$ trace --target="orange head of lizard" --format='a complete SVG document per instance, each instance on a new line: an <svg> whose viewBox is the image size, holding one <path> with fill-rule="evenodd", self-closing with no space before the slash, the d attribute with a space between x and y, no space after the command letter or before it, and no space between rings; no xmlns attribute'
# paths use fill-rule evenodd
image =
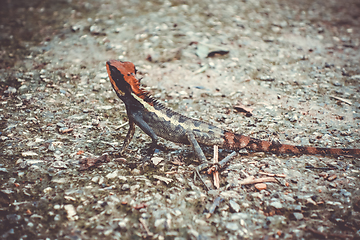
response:
<svg viewBox="0 0 360 240"><path fill-rule="evenodd" d="M131 95L129 94L133 93L139 96L143 95L143 91L140 87L140 81L135 77L136 71L134 64L130 62L123 62L116 60L110 60L106 62L106 66L110 81L116 93L120 96Z"/></svg>

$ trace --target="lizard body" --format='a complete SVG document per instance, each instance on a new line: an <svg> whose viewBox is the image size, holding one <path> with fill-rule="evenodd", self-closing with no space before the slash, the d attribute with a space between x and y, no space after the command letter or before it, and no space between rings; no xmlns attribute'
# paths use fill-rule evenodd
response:
<svg viewBox="0 0 360 240"><path fill-rule="evenodd" d="M127 148L135 132L135 124L139 126L145 133L151 137L152 143L148 151L148 157L151 157L157 144L158 137L177 143L187 144L192 146L198 158L203 162L207 161L203 152L198 144L209 146L217 145L221 148L232 150L238 150L244 148L252 151L261 152L270 152L280 154L308 154L313 155L317 154L324 155L332 155L337 156L341 155L360 156L360 149L321 148L306 146L297 146L255 139L244 135L221 129L205 122L187 117L172 110L164 106L155 99L151 97L150 93L142 89L139 80L135 77L136 71L135 66L130 62L123 62L115 60L110 60L106 64L108 74L112 85L117 95L125 104L130 127L120 152L121 153Z"/></svg>

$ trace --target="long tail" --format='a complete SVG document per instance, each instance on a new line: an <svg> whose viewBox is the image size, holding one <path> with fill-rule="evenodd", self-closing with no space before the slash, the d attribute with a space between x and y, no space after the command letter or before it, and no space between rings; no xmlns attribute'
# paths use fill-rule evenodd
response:
<svg viewBox="0 0 360 240"><path fill-rule="evenodd" d="M234 150L238 150L244 148L257 152L268 152L280 154L292 154L299 155L303 154L316 155L329 155L338 156L342 155L355 156L360 156L360 149L352 149L330 148L322 148L306 146L297 146L285 144L281 144L273 141L273 142L255 139L250 137L239 134L235 134L231 132L226 131L224 136L225 140L224 147L228 149Z"/></svg>

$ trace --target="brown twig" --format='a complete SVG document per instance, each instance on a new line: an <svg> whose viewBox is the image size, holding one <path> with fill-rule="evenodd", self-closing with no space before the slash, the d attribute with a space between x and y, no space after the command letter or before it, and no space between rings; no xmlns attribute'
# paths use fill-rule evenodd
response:
<svg viewBox="0 0 360 240"><path fill-rule="evenodd" d="M150 237L154 235L152 232L151 233L147 226L145 220L144 220L141 218L139 218L139 221L143 226L148 236L150 236Z"/></svg>
<svg viewBox="0 0 360 240"><path fill-rule="evenodd" d="M225 158L222 160L217 164L212 166L208 169L208 174L210 174L215 171L217 171L225 166L232 158L236 156L237 153L235 151L233 152Z"/></svg>
<svg viewBox="0 0 360 240"><path fill-rule="evenodd" d="M255 179L255 177L254 176L250 176L245 179L240 181L239 184L244 185L254 184L258 183L269 182L278 182L278 180L276 178L272 177L268 177Z"/></svg>

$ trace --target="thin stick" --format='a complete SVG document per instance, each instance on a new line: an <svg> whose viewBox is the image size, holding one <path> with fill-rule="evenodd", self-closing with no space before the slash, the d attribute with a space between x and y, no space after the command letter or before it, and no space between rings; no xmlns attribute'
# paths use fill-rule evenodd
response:
<svg viewBox="0 0 360 240"><path fill-rule="evenodd" d="M150 231L147 226L145 220L144 220L141 218L139 218L139 221L143 226L148 236L152 236L155 235L151 232Z"/></svg>
<svg viewBox="0 0 360 240"><path fill-rule="evenodd" d="M220 188L219 179L219 173L216 169L213 173L214 185L218 190ZM218 162L218 146L216 145L214 145L214 164L217 164Z"/></svg>
<svg viewBox="0 0 360 240"><path fill-rule="evenodd" d="M124 123L119 126L114 129L117 130L129 124L129 122L126 122Z"/></svg>
<svg viewBox="0 0 360 240"><path fill-rule="evenodd" d="M273 177L268 177L256 179L255 178L254 176L251 176L245 179L240 181L239 184L243 185L247 185L259 183L268 182L279 182Z"/></svg>
<svg viewBox="0 0 360 240"><path fill-rule="evenodd" d="M284 174L275 174L263 172L260 172L257 174L266 175L270 177L280 177L284 178L287 176Z"/></svg>
<svg viewBox="0 0 360 240"><path fill-rule="evenodd" d="M235 151L233 152L225 158L218 163L218 164L211 166L208 170L208 174L211 174L212 172L217 171L222 168L234 157L235 157L237 153ZM204 166L203 170L205 168Z"/></svg>
<svg viewBox="0 0 360 240"><path fill-rule="evenodd" d="M330 95L330 97L343 102L349 105L352 105L352 102L349 100L342 98L336 96Z"/></svg>

